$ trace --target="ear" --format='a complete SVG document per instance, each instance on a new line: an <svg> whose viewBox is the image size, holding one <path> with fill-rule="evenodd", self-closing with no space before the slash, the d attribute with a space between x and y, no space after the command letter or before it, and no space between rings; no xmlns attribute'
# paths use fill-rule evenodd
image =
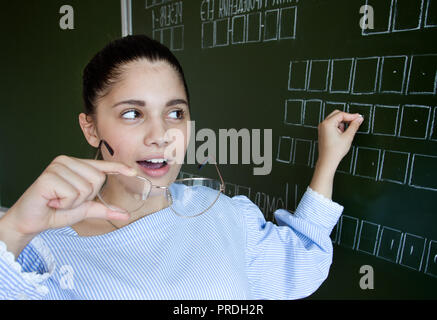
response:
<svg viewBox="0 0 437 320"><path fill-rule="evenodd" d="M86 113L81 113L79 116L79 123L84 135L86 139L90 145L96 148L99 146L100 140L100 139L97 133L97 129L95 123L95 122L91 116L84 114Z"/></svg>

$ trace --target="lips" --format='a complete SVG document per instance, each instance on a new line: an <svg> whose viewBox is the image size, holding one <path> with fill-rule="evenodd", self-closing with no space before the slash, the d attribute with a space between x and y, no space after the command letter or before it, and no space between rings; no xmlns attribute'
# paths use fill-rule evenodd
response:
<svg viewBox="0 0 437 320"><path fill-rule="evenodd" d="M169 167L168 160L161 155L150 155L143 159L138 161L137 162L142 171L143 172L147 175L153 177L159 177L164 175L169 171Z"/></svg>

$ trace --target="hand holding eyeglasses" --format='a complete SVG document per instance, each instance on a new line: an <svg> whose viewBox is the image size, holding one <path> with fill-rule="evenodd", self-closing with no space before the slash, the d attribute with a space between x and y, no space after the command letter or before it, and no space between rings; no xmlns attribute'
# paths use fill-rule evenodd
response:
<svg viewBox="0 0 437 320"><path fill-rule="evenodd" d="M98 160L81 159L65 156L56 157L37 179L25 192L6 214L0 219L1 225L0 232L6 230L24 238L32 238L44 230L72 225L86 218L97 218L111 220L128 220L129 216L121 212L114 211L94 200L106 178L106 173L117 173L126 176L135 176L137 172L121 163Z"/></svg>

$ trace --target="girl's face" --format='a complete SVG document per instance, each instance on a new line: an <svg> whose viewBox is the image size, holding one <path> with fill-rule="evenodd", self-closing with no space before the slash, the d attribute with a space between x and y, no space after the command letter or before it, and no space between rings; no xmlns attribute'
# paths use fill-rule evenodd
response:
<svg viewBox="0 0 437 320"><path fill-rule="evenodd" d="M183 83L178 74L167 62L160 61L152 63L144 60L129 63L124 66L121 80L114 84L108 94L97 101L95 132L98 138L107 142L114 152L112 156L103 144L101 150L104 160L121 162L136 169L138 174L150 180L154 185L169 186L177 177L188 145L190 132L189 123L190 117L187 98ZM174 152L169 156L169 150L183 150L183 154ZM155 159L153 164L149 159ZM161 164L162 159L166 160Z"/></svg>

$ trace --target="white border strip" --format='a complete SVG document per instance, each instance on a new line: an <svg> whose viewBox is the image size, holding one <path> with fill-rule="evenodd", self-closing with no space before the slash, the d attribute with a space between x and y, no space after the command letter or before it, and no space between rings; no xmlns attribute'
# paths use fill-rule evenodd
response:
<svg viewBox="0 0 437 320"><path fill-rule="evenodd" d="M121 0L121 17L122 37L124 37L130 35L132 35L132 4L131 0Z"/></svg>

